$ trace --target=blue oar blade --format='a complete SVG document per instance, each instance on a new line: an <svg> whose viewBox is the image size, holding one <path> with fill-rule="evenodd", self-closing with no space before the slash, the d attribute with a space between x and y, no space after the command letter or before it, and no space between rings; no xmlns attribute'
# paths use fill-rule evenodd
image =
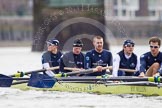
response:
<svg viewBox="0 0 162 108"><path fill-rule="evenodd" d="M7 76L2 74L0 74L0 87L10 87L11 86L13 81L12 77Z"/></svg>
<svg viewBox="0 0 162 108"><path fill-rule="evenodd" d="M54 78L48 76L43 74L33 73L32 73L28 83L28 86L39 88L52 88L54 85L56 81Z"/></svg>

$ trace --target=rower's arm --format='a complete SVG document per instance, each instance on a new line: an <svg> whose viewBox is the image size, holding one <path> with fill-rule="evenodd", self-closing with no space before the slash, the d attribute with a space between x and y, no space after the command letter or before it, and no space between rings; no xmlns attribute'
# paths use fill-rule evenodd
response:
<svg viewBox="0 0 162 108"><path fill-rule="evenodd" d="M138 72L143 73L141 72L145 73L146 71L146 66L145 55L142 55L140 58L140 71Z"/></svg>
<svg viewBox="0 0 162 108"><path fill-rule="evenodd" d="M137 60L137 64L135 69L138 71L140 70L140 57L138 57Z"/></svg>
<svg viewBox="0 0 162 108"><path fill-rule="evenodd" d="M162 64L161 62L160 67L158 71L161 76L162 76Z"/></svg>
<svg viewBox="0 0 162 108"><path fill-rule="evenodd" d="M65 66L63 59L63 55L60 59L59 68L61 72L65 72L64 68Z"/></svg>
<svg viewBox="0 0 162 108"><path fill-rule="evenodd" d="M92 66L91 62L92 62L90 57L90 53L86 53L84 60L85 64L84 63L84 68L87 69L92 68Z"/></svg>
<svg viewBox="0 0 162 108"><path fill-rule="evenodd" d="M118 75L119 66L120 62L120 56L117 54L116 54L113 59L113 72L112 73L114 77L117 77Z"/></svg>
<svg viewBox="0 0 162 108"><path fill-rule="evenodd" d="M144 77L145 75L146 70L146 66L145 55L142 55L140 58L140 66L139 75L140 77Z"/></svg>
<svg viewBox="0 0 162 108"><path fill-rule="evenodd" d="M50 52L45 52L42 56L42 66L45 70L46 69L50 68L50 64L51 58ZM53 71L49 70L44 72L49 76L53 77L54 75Z"/></svg>
<svg viewBox="0 0 162 108"><path fill-rule="evenodd" d="M113 64L112 59L113 61L112 53L110 53L108 62L108 66L112 66Z"/></svg>
<svg viewBox="0 0 162 108"><path fill-rule="evenodd" d="M48 70L44 72L48 75L48 76L53 77L55 74L50 70ZM46 63L42 64L42 65L44 69L49 69L50 67L49 63Z"/></svg>

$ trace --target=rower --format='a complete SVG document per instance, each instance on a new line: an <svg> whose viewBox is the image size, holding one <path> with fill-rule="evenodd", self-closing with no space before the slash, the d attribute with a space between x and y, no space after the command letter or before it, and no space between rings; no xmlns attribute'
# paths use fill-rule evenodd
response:
<svg viewBox="0 0 162 108"><path fill-rule="evenodd" d="M95 36L93 39L93 41L94 49L91 50L86 53L85 58L85 69L94 68L98 69L97 70L97 72L91 73L87 75L90 76L100 76L105 74L106 72L106 70L103 70L103 67L110 66L112 65L112 53L110 51L103 49L103 43L104 45L103 38L104 37L99 36Z"/></svg>
<svg viewBox="0 0 162 108"><path fill-rule="evenodd" d="M134 69L139 70L140 63L138 58L136 54L134 52L133 54L135 44L132 40L128 39L129 40L125 40L123 44L123 49L114 56L113 61L113 73L112 73L114 77L121 76L132 76L135 74L132 72L127 72L120 70L119 69L119 68L130 69Z"/></svg>
<svg viewBox="0 0 162 108"><path fill-rule="evenodd" d="M162 73L162 52L159 51L161 43L161 42L160 38L156 37L152 37L149 39L150 51L145 53L142 56L141 54L140 61L141 65L140 66L140 76L139 74L140 77L149 76L147 77L154 76L159 76L159 73Z"/></svg>
<svg viewBox="0 0 162 108"><path fill-rule="evenodd" d="M59 41L56 39L52 39L50 40L49 40L45 43L47 43L47 51L43 53L42 58L42 65L44 69L49 69L47 68L59 66L60 56L61 58L62 54L58 49ZM58 74L59 72L59 68L57 69L52 71L50 70L49 70L44 73L47 74L47 75L52 77L55 75L53 74Z"/></svg>
<svg viewBox="0 0 162 108"><path fill-rule="evenodd" d="M70 51L66 53L61 57L60 62L60 71L62 72L66 72L64 73L69 72L73 70L68 70L64 69L65 67L69 67L74 69L75 72L75 70L78 71L84 69L84 55L81 51L83 46L83 43L81 39L76 39L75 41L74 39L73 47L72 51Z"/></svg>

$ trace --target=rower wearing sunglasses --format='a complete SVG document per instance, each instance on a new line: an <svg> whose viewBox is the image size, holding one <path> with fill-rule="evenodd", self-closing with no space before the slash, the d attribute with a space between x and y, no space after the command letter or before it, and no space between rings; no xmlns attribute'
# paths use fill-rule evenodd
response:
<svg viewBox="0 0 162 108"><path fill-rule="evenodd" d="M51 67L59 66L60 56L61 58L62 54L58 49L59 41L56 39L52 39L47 41L46 40L47 47L47 51L43 53L42 58L42 65L44 69L47 69ZM47 74L49 76L53 77L55 73L56 74L60 73L59 72L59 69L57 69L53 71L49 70L44 73Z"/></svg>
<svg viewBox="0 0 162 108"><path fill-rule="evenodd" d="M140 69L140 75L138 76L142 77L146 76L148 77L155 76L159 76L160 73L162 73L162 53L158 50L160 49L161 41L158 37L151 37L149 40L150 50L151 51L147 52L140 57L140 64L141 62Z"/></svg>
<svg viewBox="0 0 162 108"><path fill-rule="evenodd" d="M123 49L114 56L113 61L113 73L112 73L114 77L121 76L132 76L135 74L132 72L127 72L119 70L119 68L130 69L134 69L139 70L139 66L140 66L139 60L136 54L133 53L134 49L134 47L135 43L131 40L127 39L129 40L125 40L123 44Z"/></svg>

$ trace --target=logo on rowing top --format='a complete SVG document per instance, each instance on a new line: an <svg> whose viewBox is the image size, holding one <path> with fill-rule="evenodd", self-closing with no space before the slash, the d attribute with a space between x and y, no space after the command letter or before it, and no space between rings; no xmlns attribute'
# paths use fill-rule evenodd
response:
<svg viewBox="0 0 162 108"><path fill-rule="evenodd" d="M136 64L135 66L135 63L131 63L130 66L130 67L135 68Z"/></svg>
<svg viewBox="0 0 162 108"><path fill-rule="evenodd" d="M89 57L86 57L86 60L89 61Z"/></svg>

